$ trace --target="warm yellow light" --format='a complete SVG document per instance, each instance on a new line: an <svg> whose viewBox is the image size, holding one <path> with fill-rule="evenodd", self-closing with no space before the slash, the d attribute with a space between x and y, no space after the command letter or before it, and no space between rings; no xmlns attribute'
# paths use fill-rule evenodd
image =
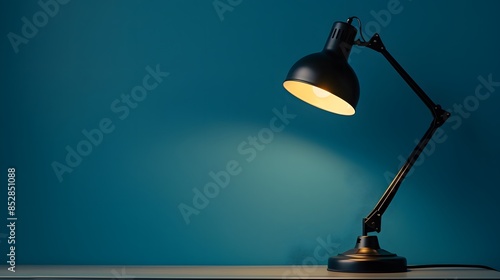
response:
<svg viewBox="0 0 500 280"><path fill-rule="evenodd" d="M322 89L309 84L297 81L285 81L283 85L285 89L300 99L312 105L324 110L334 113L342 115L353 115L355 112L355 110L350 104L339 97L329 92Z"/></svg>

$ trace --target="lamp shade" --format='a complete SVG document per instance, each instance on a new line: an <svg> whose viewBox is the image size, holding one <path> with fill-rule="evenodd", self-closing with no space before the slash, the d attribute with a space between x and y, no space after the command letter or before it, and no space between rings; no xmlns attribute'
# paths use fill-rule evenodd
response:
<svg viewBox="0 0 500 280"><path fill-rule="evenodd" d="M347 58L350 52L356 32L356 29L347 23L341 22L336 22L333 27L323 51L305 56L294 64L291 68L283 84L285 89L300 99L312 105L324 110L342 115L353 115L359 99L359 83L356 75L348 63Z"/></svg>

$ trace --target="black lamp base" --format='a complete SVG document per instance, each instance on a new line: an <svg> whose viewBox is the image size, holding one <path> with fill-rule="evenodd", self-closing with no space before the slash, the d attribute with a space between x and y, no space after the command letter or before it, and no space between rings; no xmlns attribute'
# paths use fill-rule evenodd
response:
<svg viewBox="0 0 500 280"><path fill-rule="evenodd" d="M407 272L407 263L406 258L398 256L380 248L377 236L359 236L355 248L333 257L330 257L328 263L328 271L345 272L353 272L358 273L369 272L374 273L397 272Z"/></svg>

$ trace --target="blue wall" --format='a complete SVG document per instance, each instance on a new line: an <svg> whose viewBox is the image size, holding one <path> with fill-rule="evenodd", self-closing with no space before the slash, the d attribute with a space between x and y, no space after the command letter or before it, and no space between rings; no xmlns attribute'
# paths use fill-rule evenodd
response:
<svg viewBox="0 0 500 280"><path fill-rule="evenodd" d="M352 248L361 228L361 221L385 190L388 176L398 170L400 158L407 156L430 122L429 112L378 52L356 48L349 59L360 80L361 98L355 117L345 117L321 111L286 93L281 84L290 66L302 56L322 49L333 22L356 14L365 24L367 37L379 31L388 49L433 99L455 113L415 167L384 216L383 230L379 235L383 247L408 258L409 263L479 263L500 268L498 235L499 191L498 165L500 66L498 30L500 2L492 1L367 1L154 1L71 1L65 4L48 5L46 13L37 1L2 1L0 10L1 110L1 174L6 186L8 166L16 168L16 264L105 264L234 265L325 263L325 252L335 253ZM1 262L6 263L8 231L4 226L0 240ZM6 201L6 187L2 187L0 201ZM6 222L6 203L0 217Z"/></svg>

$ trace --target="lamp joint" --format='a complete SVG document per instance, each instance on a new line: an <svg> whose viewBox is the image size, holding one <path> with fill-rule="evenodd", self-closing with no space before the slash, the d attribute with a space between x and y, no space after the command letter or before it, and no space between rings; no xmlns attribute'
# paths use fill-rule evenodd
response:
<svg viewBox="0 0 500 280"><path fill-rule="evenodd" d="M375 33L370 39L368 42L363 45L374 50L378 52L383 52L385 51L385 47L381 39L380 40L380 35L377 33Z"/></svg>
<svg viewBox="0 0 500 280"><path fill-rule="evenodd" d="M377 211L363 219L363 235L365 235L365 236L370 232L380 232L381 230L381 220L382 216L380 212L378 211Z"/></svg>
<svg viewBox="0 0 500 280"><path fill-rule="evenodd" d="M444 124L446 121L451 115L451 113L443 109L442 108L440 105L436 105L433 110L434 120L435 123L438 127Z"/></svg>

